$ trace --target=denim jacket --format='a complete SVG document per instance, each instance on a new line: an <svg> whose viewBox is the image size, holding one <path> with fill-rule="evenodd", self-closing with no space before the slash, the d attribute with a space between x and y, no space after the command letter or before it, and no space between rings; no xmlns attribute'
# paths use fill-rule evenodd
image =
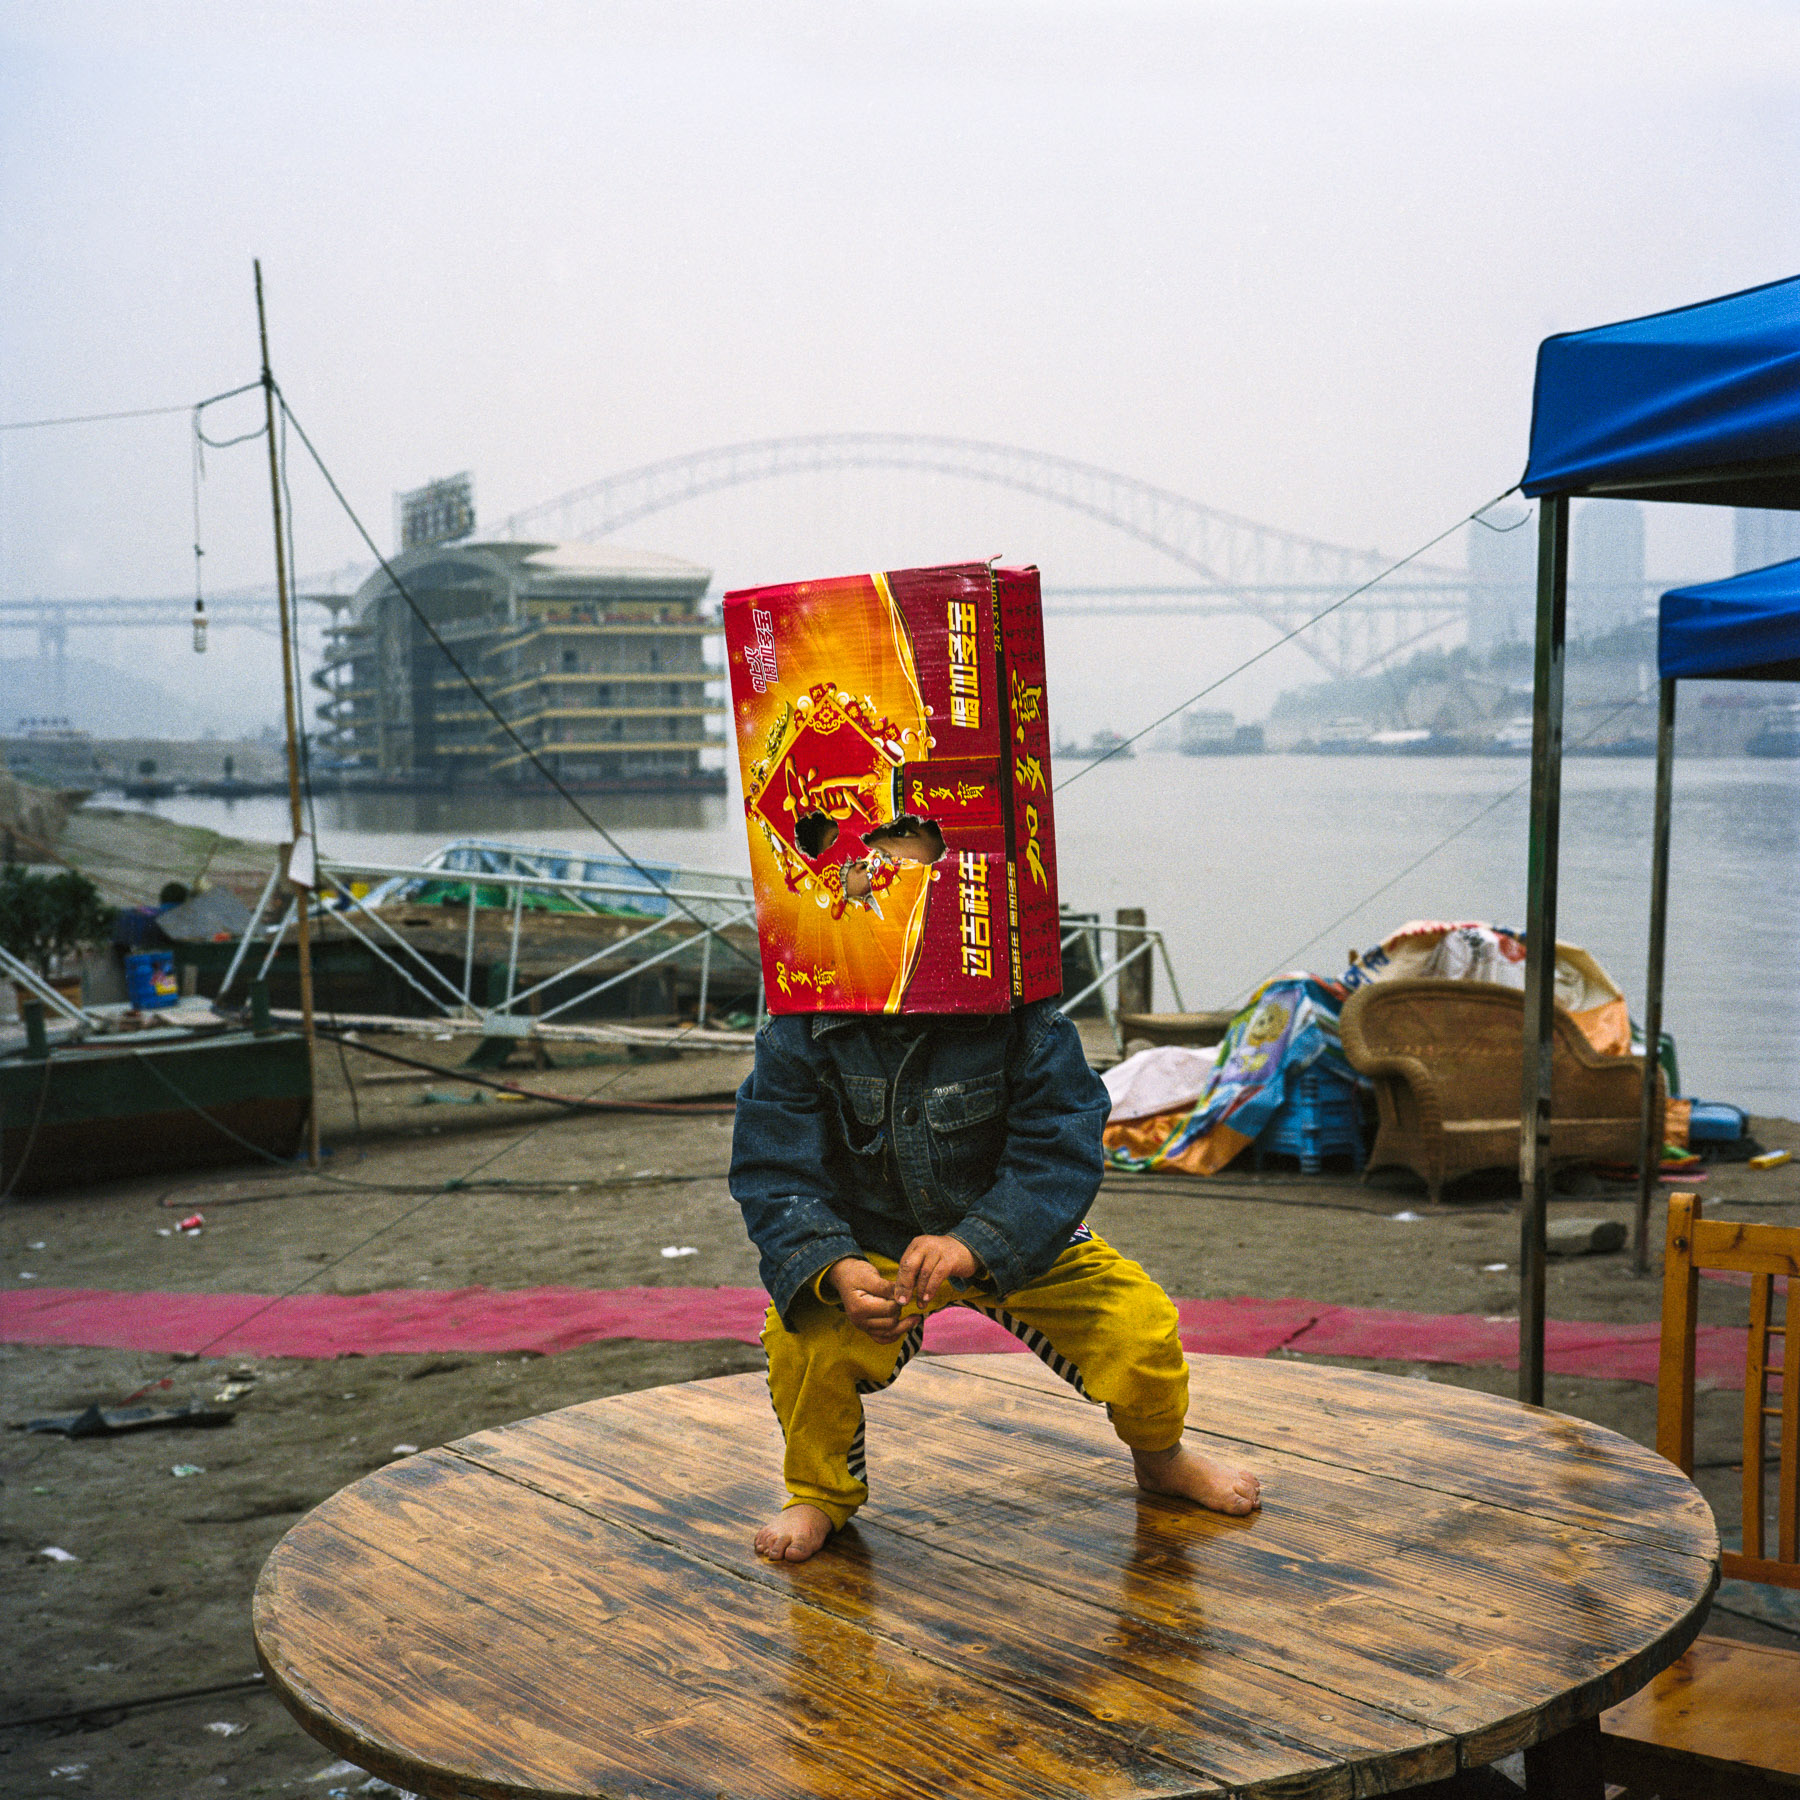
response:
<svg viewBox="0 0 1800 1800"><path fill-rule="evenodd" d="M1086 1215L1104 1170L1100 1135L1110 1106L1106 1089L1087 1064L1076 1030L1050 999L999 1017L787 1015L770 1019L757 1037L755 1067L738 1092L729 1184L760 1254L762 1280L784 1320L797 1297L835 1260L873 1250L896 1258L920 1234L955 1235L977 1255L998 1293L1013 1292L1049 1268Z"/></svg>

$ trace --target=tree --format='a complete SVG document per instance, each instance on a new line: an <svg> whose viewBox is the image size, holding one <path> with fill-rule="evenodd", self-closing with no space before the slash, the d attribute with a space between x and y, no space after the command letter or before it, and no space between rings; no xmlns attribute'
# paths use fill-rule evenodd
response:
<svg viewBox="0 0 1800 1800"><path fill-rule="evenodd" d="M105 904L91 880L74 870L64 870L48 876L11 862L0 870L0 946L33 966L46 979L64 957L108 941L117 910Z"/></svg>

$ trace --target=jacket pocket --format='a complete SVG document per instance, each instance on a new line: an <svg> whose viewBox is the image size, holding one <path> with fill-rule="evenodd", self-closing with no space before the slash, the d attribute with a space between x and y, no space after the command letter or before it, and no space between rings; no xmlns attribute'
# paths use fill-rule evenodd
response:
<svg viewBox="0 0 1800 1800"><path fill-rule="evenodd" d="M856 1157L878 1155L885 1146L886 1082L880 1078L844 1074L838 1076L843 1088L828 1079L824 1085L837 1118L843 1143Z"/></svg>
<svg viewBox="0 0 1800 1800"><path fill-rule="evenodd" d="M979 1197L992 1183L994 1171L1004 1146L1008 1087L1004 1074L996 1073L930 1089L925 1096L925 1112L940 1180L947 1198L966 1204Z"/></svg>

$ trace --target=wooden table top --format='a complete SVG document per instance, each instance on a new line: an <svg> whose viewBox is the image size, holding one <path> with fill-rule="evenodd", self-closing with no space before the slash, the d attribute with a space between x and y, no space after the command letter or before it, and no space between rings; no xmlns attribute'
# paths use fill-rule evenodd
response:
<svg viewBox="0 0 1800 1800"><path fill-rule="evenodd" d="M778 1430L760 1374L665 1387L582 1404L411 1457L356 1482L299 1522L272 1553L255 1593L255 1635L267 1675L306 1730L373 1773L429 1796L611 1796L661 1800L952 1800L1129 1800L1129 1796L1342 1796L1389 1791L1486 1763L1596 1717L1676 1658L1698 1630L1717 1578L1717 1533L1702 1496L1671 1464L1602 1427L1452 1386L1289 1362L1195 1356L1190 1441L1256 1466L1265 1482L1262 1512L1237 1520L1138 1493L1106 1419L1028 1356L922 1358L868 1405L871 1503L817 1558L789 1567L757 1559L750 1538L780 1499Z"/></svg>

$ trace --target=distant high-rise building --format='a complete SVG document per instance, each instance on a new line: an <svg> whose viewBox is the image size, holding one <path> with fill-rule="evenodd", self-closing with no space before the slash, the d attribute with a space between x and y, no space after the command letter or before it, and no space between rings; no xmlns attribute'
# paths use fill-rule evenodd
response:
<svg viewBox="0 0 1800 1800"><path fill-rule="evenodd" d="M1734 569L1739 573L1800 557L1800 512L1736 509L1734 521Z"/></svg>
<svg viewBox="0 0 1800 1800"><path fill-rule="evenodd" d="M1485 652L1512 641L1530 642L1533 638L1538 537L1534 507L1526 521L1510 530L1498 530L1477 520L1469 525L1466 551L1470 585L1468 608L1468 641L1472 651Z"/></svg>
<svg viewBox="0 0 1800 1800"><path fill-rule="evenodd" d="M605 544L462 541L415 544L367 579L331 631L318 683L329 697L319 708L319 747L367 777L425 784L533 783L539 778L520 742L565 782L600 790L723 789L723 776L700 766L708 719L724 711L709 695L704 639L718 627L700 612L711 571L673 557ZM446 644L502 711L517 738L502 730L446 655Z"/></svg>
<svg viewBox="0 0 1800 1800"><path fill-rule="evenodd" d="M1570 550L1568 631L1571 637L1596 637L1641 620L1646 610L1644 517L1642 506L1636 501L1605 500L1584 502L1572 515Z"/></svg>

